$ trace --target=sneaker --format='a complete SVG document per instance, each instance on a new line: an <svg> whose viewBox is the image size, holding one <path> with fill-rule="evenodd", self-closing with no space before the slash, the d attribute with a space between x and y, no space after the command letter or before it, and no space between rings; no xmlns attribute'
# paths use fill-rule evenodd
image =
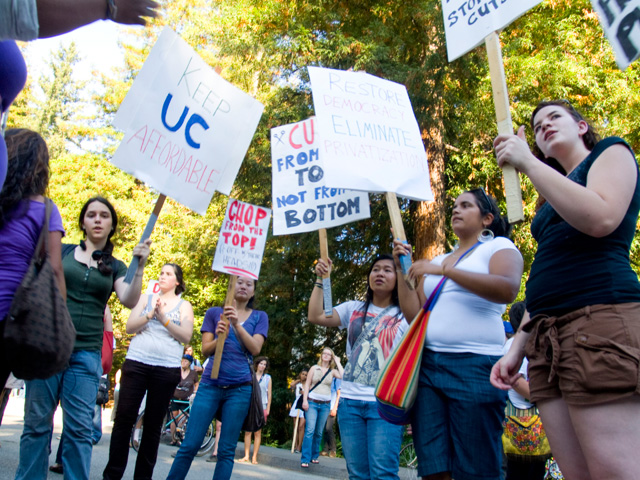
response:
<svg viewBox="0 0 640 480"><path fill-rule="evenodd" d="M336 452L332 451L331 453L330 451L329 457L334 458L336 458Z"/></svg>
<svg viewBox="0 0 640 480"><path fill-rule="evenodd" d="M63 467L61 464L55 463L55 464L50 466L49 469L49 471L59 474L63 474Z"/></svg>
<svg viewBox="0 0 640 480"><path fill-rule="evenodd" d="M320 452L321 457L322 456L326 456L325 457L329 456L328 452L324 451Z"/></svg>

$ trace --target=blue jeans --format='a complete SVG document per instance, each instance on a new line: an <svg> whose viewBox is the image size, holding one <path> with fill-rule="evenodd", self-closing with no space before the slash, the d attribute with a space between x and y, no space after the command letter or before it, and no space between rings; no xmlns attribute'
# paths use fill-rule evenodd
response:
<svg viewBox="0 0 640 480"><path fill-rule="evenodd" d="M200 447L206 431L217 412L222 424L218 446L217 461L213 476L213 480L226 480L230 478L233 469L235 452L240 431L249 409L252 389L251 385L245 385L235 388L222 388L201 382L199 386L191 410L184 440L179 449L166 480L183 480L186 476L192 462Z"/></svg>
<svg viewBox="0 0 640 480"><path fill-rule="evenodd" d="M97 444L101 440L102 434L102 418L101 420L102 412L102 405L95 404L92 422L92 441L93 445Z"/></svg>
<svg viewBox="0 0 640 480"><path fill-rule="evenodd" d="M398 479L399 465L399 454L402 442L403 427L388 423L379 416L376 403L345 398L341 398L338 407L338 422L342 441L342 445L350 480L381 479Z"/></svg>
<svg viewBox="0 0 640 480"><path fill-rule="evenodd" d="M320 452L320 444L324 430L325 425L330 411L330 403L322 404L309 400L308 404L309 408L305 415L306 422L304 438L302 446L301 459L301 463L308 463L312 460L318 459Z"/></svg>
<svg viewBox="0 0 640 480"><path fill-rule="evenodd" d="M72 354L67 369L45 380L26 381L26 389L24 427L20 442L20 453L19 466L15 476L15 480L38 480L47 478L48 458L54 413L58 404L62 406L65 438L62 455L62 462L66 478L81 480L89 478L92 448L92 422L99 381L102 371L100 351L77 351Z"/></svg>

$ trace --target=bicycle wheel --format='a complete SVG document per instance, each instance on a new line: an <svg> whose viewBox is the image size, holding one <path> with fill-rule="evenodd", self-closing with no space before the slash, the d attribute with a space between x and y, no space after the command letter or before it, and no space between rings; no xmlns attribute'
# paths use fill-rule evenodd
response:
<svg viewBox="0 0 640 480"><path fill-rule="evenodd" d="M136 452L138 452L140 443L142 436L144 420L144 411L139 414L132 430L131 437L131 445Z"/></svg>
<svg viewBox="0 0 640 480"><path fill-rule="evenodd" d="M184 439L188 418L188 414L181 411L179 415L173 419L175 426L172 436L172 441L177 444L180 445Z"/></svg>
<svg viewBox="0 0 640 480"><path fill-rule="evenodd" d="M417 469L417 457L414 446L413 442L412 442L405 445L401 450L399 455L400 461L400 467L412 469Z"/></svg>
<svg viewBox="0 0 640 480"><path fill-rule="evenodd" d="M205 455L208 451L212 449L215 441L215 420L211 423L210 423L204 437L200 448L198 451L197 456L201 456Z"/></svg>

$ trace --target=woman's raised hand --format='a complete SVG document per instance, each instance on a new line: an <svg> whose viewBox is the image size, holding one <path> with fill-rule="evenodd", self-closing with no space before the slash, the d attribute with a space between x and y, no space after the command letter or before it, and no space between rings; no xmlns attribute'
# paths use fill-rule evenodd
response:
<svg viewBox="0 0 640 480"><path fill-rule="evenodd" d="M329 257L326 261L321 258L317 261L315 268L315 272L318 277L322 277L328 274L330 274L332 267L332 261Z"/></svg>
<svg viewBox="0 0 640 480"><path fill-rule="evenodd" d="M133 252L133 256L139 257L139 263L141 267L145 265L150 253L150 245L152 244L152 240L148 238L134 247Z"/></svg>
<svg viewBox="0 0 640 480"><path fill-rule="evenodd" d="M520 126L516 135L510 134L502 134L497 136L494 141L494 148L498 165L503 168L504 164L508 164L525 174L530 161L538 161L532 153L526 139L525 130L525 126Z"/></svg>
<svg viewBox="0 0 640 480"><path fill-rule="evenodd" d="M411 257L412 253L412 249L411 245L398 239L394 239L393 244L394 248L392 253L394 258L394 263L397 269L401 268L400 257L404 255Z"/></svg>

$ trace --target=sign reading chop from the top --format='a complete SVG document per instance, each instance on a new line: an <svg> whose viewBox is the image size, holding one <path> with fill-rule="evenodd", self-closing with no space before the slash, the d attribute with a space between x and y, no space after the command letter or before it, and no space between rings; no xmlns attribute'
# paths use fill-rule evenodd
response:
<svg viewBox="0 0 640 480"><path fill-rule="evenodd" d="M162 32L117 113L113 124L126 133L112 160L114 164L148 184L159 192L172 198L201 214L205 213L215 190L228 196L263 111L263 105L222 78L185 42L167 26Z"/></svg>

